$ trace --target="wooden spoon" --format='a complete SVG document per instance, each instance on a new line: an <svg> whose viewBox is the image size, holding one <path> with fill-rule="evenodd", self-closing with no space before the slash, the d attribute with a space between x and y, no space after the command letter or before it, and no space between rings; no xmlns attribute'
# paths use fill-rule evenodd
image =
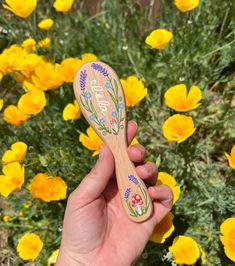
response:
<svg viewBox="0 0 235 266"><path fill-rule="evenodd" d="M117 75L111 67L104 63L99 61L96 61L83 64L76 74L74 82L74 89L75 95L83 115L102 140L108 145L114 156L117 182L122 204L129 218L137 223L148 219L152 212L152 204L146 187L143 181L138 177L133 164L130 160L127 151L126 122L126 116L125 101L122 87L120 83Z"/></svg>

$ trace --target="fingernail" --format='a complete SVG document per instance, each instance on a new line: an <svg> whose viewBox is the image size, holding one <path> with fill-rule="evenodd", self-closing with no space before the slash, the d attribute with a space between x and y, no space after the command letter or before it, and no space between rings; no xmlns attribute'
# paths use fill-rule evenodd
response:
<svg viewBox="0 0 235 266"><path fill-rule="evenodd" d="M99 156L99 160L102 160L104 156L104 146L103 143L100 147Z"/></svg>
<svg viewBox="0 0 235 266"><path fill-rule="evenodd" d="M138 126L138 125L136 121L132 120L130 122L135 124L136 126L137 128Z"/></svg>

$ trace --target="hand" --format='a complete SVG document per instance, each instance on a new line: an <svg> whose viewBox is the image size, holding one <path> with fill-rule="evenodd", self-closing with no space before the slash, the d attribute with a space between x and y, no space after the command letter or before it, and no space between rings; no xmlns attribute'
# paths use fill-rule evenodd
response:
<svg viewBox="0 0 235 266"><path fill-rule="evenodd" d="M172 193L169 187L164 185L156 186L157 171L155 166L152 162L143 163L145 154L145 150L142 145L136 144L128 148L128 153L131 160L139 166L135 167L139 177L143 179L148 186L148 192L153 201L153 215L147 221L140 223L136 223L132 221L126 216L119 197L117 185L114 176L114 159L112 153L106 145L102 145L99 158L95 166L87 176L82 181L76 190L71 193L68 200L64 220L62 238L60 250L56 266L74 266L78 265L99 266L131 266L141 254L156 224L158 224L172 208ZM128 142L130 143L136 134L137 130L137 126L135 122L129 122L127 128Z"/></svg>

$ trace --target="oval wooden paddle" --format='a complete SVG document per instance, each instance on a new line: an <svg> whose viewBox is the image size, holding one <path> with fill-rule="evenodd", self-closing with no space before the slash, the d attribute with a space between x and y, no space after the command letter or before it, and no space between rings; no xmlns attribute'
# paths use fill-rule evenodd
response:
<svg viewBox="0 0 235 266"><path fill-rule="evenodd" d="M100 137L109 147L113 154L115 161L116 177L122 204L129 218L137 223L145 220L152 214L152 204L146 187L143 181L138 177L133 164L130 160L127 151L126 122L126 116L125 101L122 87L120 83L117 75L111 67L104 63L99 61L93 61L95 62L84 63L78 71L75 77L74 84L74 90L77 101L84 116L88 122Z"/></svg>

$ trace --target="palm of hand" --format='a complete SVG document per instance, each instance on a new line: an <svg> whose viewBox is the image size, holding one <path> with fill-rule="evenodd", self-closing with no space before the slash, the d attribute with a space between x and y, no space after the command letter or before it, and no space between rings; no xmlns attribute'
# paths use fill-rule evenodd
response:
<svg viewBox="0 0 235 266"><path fill-rule="evenodd" d="M71 234L69 238L73 243L69 244L75 249L71 251L79 258L83 253L83 257L88 256L87 260L92 261L96 261L96 265L115 265L116 260L117 265L129 265L135 260L136 256L139 256L143 250L154 228L156 222L154 217L143 223L136 223L130 220L125 213L120 198L115 180L112 179L101 196L87 205L82 207L78 210L76 207L71 209L71 213L68 214L70 221L75 221L75 223L70 225L68 233ZM169 204L165 206L164 202L155 202L160 208L157 216L157 220L161 220L169 210ZM115 254L115 262L114 259L114 253ZM126 264L127 261L131 263ZM105 263L103 260L105 257Z"/></svg>
<svg viewBox="0 0 235 266"><path fill-rule="evenodd" d="M148 192L153 201L153 214L148 220L141 223L136 223L130 220L126 215L122 206L117 187L116 181L113 177L114 169L114 159L110 150L105 146L103 146L103 153L90 173L84 178L79 186L70 196L67 205L64 220L62 239L59 255L56 265L59 266L96 265L129 266L136 260L143 250L156 224L159 223L170 210L172 206L172 193L169 187L163 185L156 187L156 182L157 172L155 164L150 162L144 163L145 149L139 143L128 148L128 153L131 160L139 165L136 167L137 175L149 185ZM137 124L129 122L126 130L129 144L137 132Z"/></svg>

